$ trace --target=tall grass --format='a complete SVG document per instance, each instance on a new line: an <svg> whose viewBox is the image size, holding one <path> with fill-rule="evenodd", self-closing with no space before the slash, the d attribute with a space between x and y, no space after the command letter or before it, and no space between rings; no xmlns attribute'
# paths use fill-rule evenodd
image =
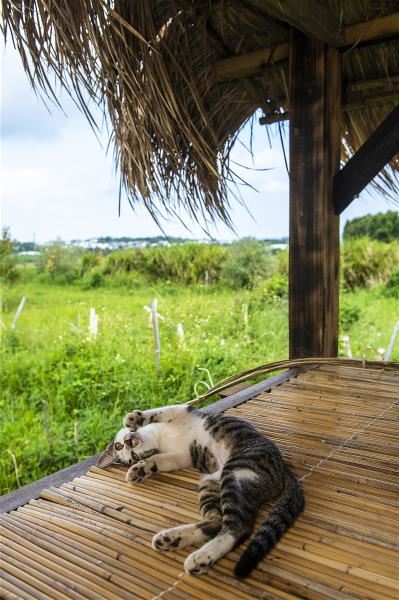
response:
<svg viewBox="0 0 399 600"><path fill-rule="evenodd" d="M133 290L122 288L82 289L76 286L20 283L5 291L3 319L6 328L0 348L0 405L2 416L0 428L0 486L3 493L79 460L101 449L120 425L123 414L134 407L143 408L188 400L194 396L194 383L203 380L206 368L215 382L254 365L286 357L288 348L287 299L269 296L263 287L250 291L237 291L220 287L160 285L143 287ZM397 314L397 299L383 296L379 289L346 294L345 304L353 309L347 309L342 333L350 334L353 355L375 358L377 349L387 345ZM161 370L158 377L154 365L152 332L144 306L154 297L158 299L159 311L165 319L160 321L161 339ZM98 337L94 340L88 336L89 310L93 306L100 317ZM22 294L28 297L14 333L8 330ZM183 324L185 337L183 346L177 333L178 322ZM204 383L197 385L198 392L205 390ZM399 358L398 348L393 358Z"/></svg>
<svg viewBox="0 0 399 600"><path fill-rule="evenodd" d="M143 408L188 400L193 397L195 385L198 392L203 391L207 381L207 371L214 382L258 364L287 357L288 351L287 253L266 254L264 246L247 240L241 245L229 247L199 244L118 252L107 255L65 253L57 245L41 257L42 272L37 273L35 268L21 268L18 282L5 286L2 301L0 359L0 489L3 493L83 458L101 449L120 425L123 413L135 407ZM341 334L349 335L353 356L376 359L380 348L387 348L394 323L399 319L396 289L397 279L392 273L398 262L398 244L355 240L345 242L341 312ZM148 305L156 297L161 315L161 369L158 376L154 366L153 339L144 305ZM89 309L94 307L100 319L98 336L94 339L88 335ZM14 331L9 329L22 295L28 299ZM177 330L179 323L184 331L184 344ZM399 359L398 344L392 359ZM383 283L391 276L389 290ZM252 274L250 280L242 280L248 273Z"/></svg>

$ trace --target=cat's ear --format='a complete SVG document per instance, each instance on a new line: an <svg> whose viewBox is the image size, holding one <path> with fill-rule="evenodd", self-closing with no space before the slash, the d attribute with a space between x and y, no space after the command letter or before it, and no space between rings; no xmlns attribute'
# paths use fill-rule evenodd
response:
<svg viewBox="0 0 399 600"><path fill-rule="evenodd" d="M114 443L110 443L107 447L105 451L101 454L97 462L96 466L100 468L104 468L114 463L116 459L116 452L114 447Z"/></svg>

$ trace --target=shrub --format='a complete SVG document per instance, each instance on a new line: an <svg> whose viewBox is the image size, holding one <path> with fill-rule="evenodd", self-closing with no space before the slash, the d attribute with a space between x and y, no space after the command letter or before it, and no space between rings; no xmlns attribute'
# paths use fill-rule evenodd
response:
<svg viewBox="0 0 399 600"><path fill-rule="evenodd" d="M104 274L109 275L114 275L118 273L128 273L139 270L140 263L142 262L142 250L138 249L132 250L121 250L110 253L106 258L103 270Z"/></svg>
<svg viewBox="0 0 399 600"><path fill-rule="evenodd" d="M344 242L343 249L342 272L344 284L348 289L352 290L358 287L370 287L376 284L381 284L387 282L392 272L399 262L399 245L396 241L388 244L364 238L350 240Z"/></svg>
<svg viewBox="0 0 399 600"><path fill-rule="evenodd" d="M204 282L206 270L210 282L218 281L221 268L226 256L226 250L223 246L212 244L187 243L182 245L175 245L167 247L155 247L114 252L108 255L103 270L104 274L113 276L123 273L139 273L153 280L159 280L190 284Z"/></svg>
<svg viewBox="0 0 399 600"><path fill-rule="evenodd" d="M84 279L83 284L83 289L97 288L101 287L105 285L105 276L101 272L97 270L94 270Z"/></svg>
<svg viewBox="0 0 399 600"><path fill-rule="evenodd" d="M288 298L288 277L280 273L277 273L267 280L264 287L264 291L265 295L269 298Z"/></svg>
<svg viewBox="0 0 399 600"><path fill-rule="evenodd" d="M267 278L271 276L273 272L274 258L268 250L264 243L259 242L252 238L245 238L232 244L229 250L228 255L221 272L221 277L224 282L230 286L251 289Z"/></svg>
<svg viewBox="0 0 399 600"><path fill-rule="evenodd" d="M80 261L81 251L74 248L68 248L59 242L55 242L43 249L39 261L38 268L39 272L46 273L52 282L60 284L72 283L80 275Z"/></svg>
<svg viewBox="0 0 399 600"><path fill-rule="evenodd" d="M394 271L393 271L388 280L384 289L384 295L388 296L389 297L399 298L399 268Z"/></svg>
<svg viewBox="0 0 399 600"><path fill-rule="evenodd" d="M214 244L208 244L189 243L182 245L176 245L165 248L161 247L149 248L142 253L145 260L145 271L152 278L190 284L195 283L203 283L205 279L205 272L208 271L208 277L210 282L215 282L219 280L220 273L226 254L226 249L222 246Z"/></svg>
<svg viewBox="0 0 399 600"><path fill-rule="evenodd" d="M16 257L13 253L15 242L11 240L10 232L8 228L4 228L2 231L2 236L0 239L0 278L6 282L12 284L18 279L19 275L16 265Z"/></svg>
<svg viewBox="0 0 399 600"><path fill-rule="evenodd" d="M81 275L83 276L100 265L102 260L102 256L95 252L87 252L82 256L81 263Z"/></svg>
<svg viewBox="0 0 399 600"><path fill-rule="evenodd" d="M361 311L358 307L350 303L344 295L340 300L340 305L339 320L340 330L346 331L355 323L360 319Z"/></svg>
<svg viewBox="0 0 399 600"><path fill-rule="evenodd" d="M275 256L276 266L276 272L281 274L287 278L288 278L289 268L289 256L288 249L286 250L281 250L277 252L276 252Z"/></svg>

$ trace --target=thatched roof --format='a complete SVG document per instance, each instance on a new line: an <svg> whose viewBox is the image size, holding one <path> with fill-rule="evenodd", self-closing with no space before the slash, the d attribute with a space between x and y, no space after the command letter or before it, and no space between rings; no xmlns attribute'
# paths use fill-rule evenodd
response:
<svg viewBox="0 0 399 600"><path fill-rule="evenodd" d="M289 40L291 19L280 18L285 5L296 5L292 1L268 0L130 0L2 0L4 34L16 43L31 82L51 95L53 83L52 71L67 88L75 90L90 120L86 102L87 94L109 114L123 183L131 200L141 200L154 213L154 198L159 197L168 211L174 212L182 202L194 217L203 221L202 217L228 219L226 188L232 176L228 161L229 153L238 131L259 106L267 115L289 111L287 99L287 61L274 62L273 56L267 65L246 77L226 79L215 66L218 61L265 48L274 48ZM399 38L392 36L364 46L362 36L343 51L344 99L342 118L342 158L347 158L358 148L399 101ZM338 43L346 26L399 11L397 0L326 0L312 9L309 2L303 3L312 33L317 26L312 21L320 9L328 16L320 19L321 36ZM394 176L399 164L397 159L377 180L383 190L396 194L398 181Z"/></svg>

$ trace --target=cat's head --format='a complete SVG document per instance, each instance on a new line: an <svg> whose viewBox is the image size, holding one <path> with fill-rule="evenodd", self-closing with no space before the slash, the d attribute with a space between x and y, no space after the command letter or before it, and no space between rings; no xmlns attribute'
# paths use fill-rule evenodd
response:
<svg viewBox="0 0 399 600"><path fill-rule="evenodd" d="M131 464L139 461L139 456L135 453L142 441L142 437L139 432L133 432L127 428L122 428L116 435L113 442L109 444L99 457L96 467L104 468L114 463Z"/></svg>

